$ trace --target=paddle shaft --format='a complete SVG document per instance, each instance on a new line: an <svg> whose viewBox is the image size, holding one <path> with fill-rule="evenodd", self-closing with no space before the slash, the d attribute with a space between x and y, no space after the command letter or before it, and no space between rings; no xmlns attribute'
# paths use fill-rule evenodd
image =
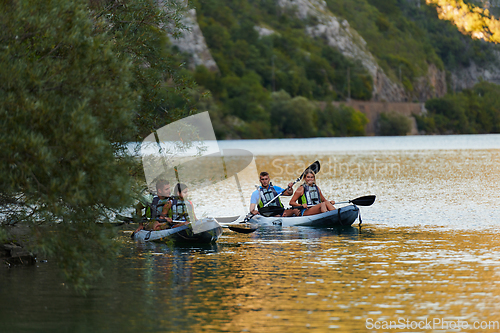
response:
<svg viewBox="0 0 500 333"><path fill-rule="evenodd" d="M286 191L288 190L288 186L287 189L285 189L276 196L271 200L266 203L262 208L266 207L268 206L278 198ZM295 183L299 180L296 180L293 184L292 186L296 184ZM271 182L270 185L268 186L271 186Z"/></svg>
<svg viewBox="0 0 500 333"><path fill-rule="evenodd" d="M216 222L222 227L229 228L230 230L241 233L249 233L253 232L258 229L256 227L244 226L238 227L238 224L234 223L233 224L229 223L224 223ZM171 222L178 223L183 223L187 221L182 221L174 220ZM171 228L173 229L177 228L176 226L175 228Z"/></svg>

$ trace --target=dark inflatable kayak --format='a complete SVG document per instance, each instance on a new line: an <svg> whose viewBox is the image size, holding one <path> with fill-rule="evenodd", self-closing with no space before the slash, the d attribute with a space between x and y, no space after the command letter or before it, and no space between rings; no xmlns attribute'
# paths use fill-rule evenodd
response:
<svg viewBox="0 0 500 333"><path fill-rule="evenodd" d="M145 242L153 241L162 242L171 240L175 242L187 242L201 244L206 244L216 242L222 233L223 231L222 227L214 218L204 218L206 219L199 220L195 222L195 226L192 224L185 225L174 228L155 231L151 231L141 230L133 234L133 239L138 241Z"/></svg>

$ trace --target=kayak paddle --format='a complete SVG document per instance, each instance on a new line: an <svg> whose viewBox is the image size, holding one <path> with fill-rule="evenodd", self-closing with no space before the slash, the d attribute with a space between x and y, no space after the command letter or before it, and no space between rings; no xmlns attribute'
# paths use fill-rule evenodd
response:
<svg viewBox="0 0 500 333"><path fill-rule="evenodd" d="M241 233L251 233L257 230L257 226L255 224L245 223L240 223L236 224L231 224L227 225L230 230Z"/></svg>
<svg viewBox="0 0 500 333"><path fill-rule="evenodd" d="M350 203L361 206L371 206L374 202L376 198L376 196L374 195L370 195L366 196L363 196L352 200L341 202L337 202L334 204L341 204Z"/></svg>
<svg viewBox="0 0 500 333"><path fill-rule="evenodd" d="M312 170L316 175L320 170L320 161L316 161L313 163L305 169L301 175L293 182L292 186L294 185L301 180L305 172L309 169ZM275 200L283 194L287 189L284 189L284 190L267 203L262 207L259 210L266 207ZM248 222L255 214L249 213L251 214L248 214L244 221L244 222Z"/></svg>
<svg viewBox="0 0 500 333"><path fill-rule="evenodd" d="M352 200L340 202L335 202L335 204L342 204L351 203L355 205L362 206L371 206L374 202L377 196L373 195L369 195L367 196L363 196ZM315 205L311 205L306 208L305 208L301 206L293 206L287 209L307 209L314 206Z"/></svg>

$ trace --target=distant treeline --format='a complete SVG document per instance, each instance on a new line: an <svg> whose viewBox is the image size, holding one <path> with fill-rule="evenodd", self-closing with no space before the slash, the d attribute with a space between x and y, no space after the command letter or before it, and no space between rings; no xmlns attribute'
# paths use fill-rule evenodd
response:
<svg viewBox="0 0 500 333"><path fill-rule="evenodd" d="M420 116L416 116L419 131L428 134L473 134L500 133L500 98L500 86L489 82L480 82L471 89L467 89L457 94L449 94L443 98L428 100L425 105L428 112L427 115Z"/></svg>

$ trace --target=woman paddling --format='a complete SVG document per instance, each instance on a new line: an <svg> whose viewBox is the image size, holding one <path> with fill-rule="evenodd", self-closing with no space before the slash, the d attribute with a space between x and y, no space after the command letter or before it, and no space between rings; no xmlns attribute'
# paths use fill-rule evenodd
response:
<svg viewBox="0 0 500 333"><path fill-rule="evenodd" d="M315 174L312 170L308 169L304 172L304 183L295 192L290 201L290 205L294 207L301 207L303 217L304 216L313 215L330 211L336 209L333 205L336 201L329 201L325 199L321 191L315 183Z"/></svg>
<svg viewBox="0 0 500 333"><path fill-rule="evenodd" d="M193 203L187 199L188 193L188 189L186 185L181 183L177 183L174 188L174 198L171 200L169 209L167 214L173 223L172 227L176 227L190 223L191 219L196 220Z"/></svg>

